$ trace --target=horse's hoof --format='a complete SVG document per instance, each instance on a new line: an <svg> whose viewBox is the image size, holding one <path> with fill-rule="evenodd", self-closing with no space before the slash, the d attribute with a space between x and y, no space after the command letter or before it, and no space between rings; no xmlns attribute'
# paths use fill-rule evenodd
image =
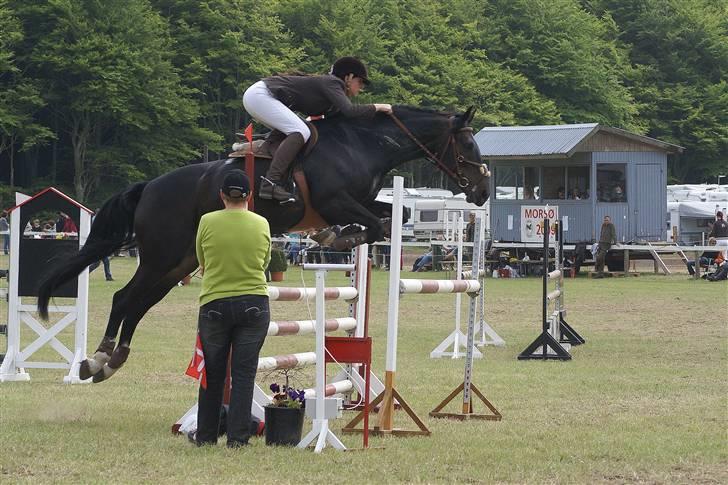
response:
<svg viewBox="0 0 728 485"><path fill-rule="evenodd" d="M99 372L93 375L92 383L98 383L102 382L107 379L107 377L104 372L104 368L102 368Z"/></svg>
<svg viewBox="0 0 728 485"><path fill-rule="evenodd" d="M80 363L79 370L79 376L80 380L86 380L92 377L93 377L94 374L91 370L88 359L86 359Z"/></svg>

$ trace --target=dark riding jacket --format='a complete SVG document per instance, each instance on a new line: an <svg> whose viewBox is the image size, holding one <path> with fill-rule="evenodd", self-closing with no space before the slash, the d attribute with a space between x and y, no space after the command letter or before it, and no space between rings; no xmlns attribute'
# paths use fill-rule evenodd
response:
<svg viewBox="0 0 728 485"><path fill-rule="evenodd" d="M344 81L334 75L320 75L316 76L274 76L262 79L274 97L291 109L307 116L313 116L324 115L328 117L339 114L348 117L373 116L376 111L374 105L356 105L352 103L347 95Z"/></svg>

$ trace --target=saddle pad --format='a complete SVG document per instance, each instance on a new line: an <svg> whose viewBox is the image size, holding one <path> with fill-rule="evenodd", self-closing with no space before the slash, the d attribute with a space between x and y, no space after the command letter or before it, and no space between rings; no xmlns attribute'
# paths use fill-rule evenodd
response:
<svg viewBox="0 0 728 485"><path fill-rule="evenodd" d="M269 144L266 144L266 140L256 140L252 141L254 157L272 159L272 154L268 151ZM244 158L248 151L250 143L246 142L242 143L239 142L232 145L233 152L229 154L229 157L234 158Z"/></svg>

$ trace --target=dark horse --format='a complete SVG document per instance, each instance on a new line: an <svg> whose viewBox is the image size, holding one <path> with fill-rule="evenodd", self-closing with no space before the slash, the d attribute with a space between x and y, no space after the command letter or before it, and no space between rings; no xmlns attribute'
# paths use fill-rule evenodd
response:
<svg viewBox="0 0 728 485"><path fill-rule="evenodd" d="M391 205L374 200L387 173L405 161L427 157L457 183L470 202L483 206L488 197L488 170L483 164L469 124L472 120L473 110L457 115L396 105L393 116L378 114L370 120L329 119L316 122L320 140L301 159L301 166L310 190L310 208L301 201L286 205L255 198L255 210L269 221L272 234L280 234L291 230L311 228L307 220L317 220L319 227L334 225L362 227L339 247L384 239L387 218L391 216ZM137 183L109 199L97 213L84 247L53 269L40 285L38 307L42 317L47 318L48 304L54 289L77 275L92 263L124 247L137 245L140 256L140 265L131 280L115 294L104 338L93 357L82 362L79 376L99 382L111 376L127 360L131 340L137 324L149 309L163 298L182 278L195 270L198 265L194 247L197 224L203 214L223 208L218 191L224 176L230 169L242 167L244 161L238 157L181 167L148 182ZM256 160L256 174L265 173L265 161ZM121 333L118 346L114 344L121 325ZM311 207L320 217L311 218Z"/></svg>

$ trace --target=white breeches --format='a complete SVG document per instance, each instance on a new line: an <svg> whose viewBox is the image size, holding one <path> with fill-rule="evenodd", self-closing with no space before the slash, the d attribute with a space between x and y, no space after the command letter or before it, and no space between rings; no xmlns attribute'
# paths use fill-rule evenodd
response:
<svg viewBox="0 0 728 485"><path fill-rule="evenodd" d="M310 130L303 120L285 105L273 96L263 81L258 81L247 89L243 96L243 104L246 111L254 118L265 125L270 128L279 130L287 135L297 132L301 134L306 142L310 137Z"/></svg>

